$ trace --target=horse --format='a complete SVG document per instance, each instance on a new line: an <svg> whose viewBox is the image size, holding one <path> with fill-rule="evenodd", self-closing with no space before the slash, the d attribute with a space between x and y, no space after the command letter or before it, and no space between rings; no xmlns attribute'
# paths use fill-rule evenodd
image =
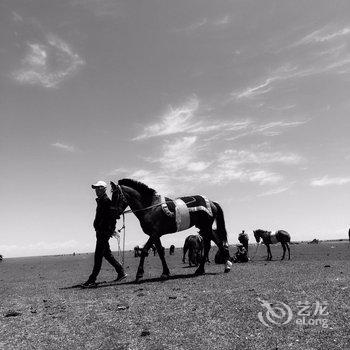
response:
<svg viewBox="0 0 350 350"><path fill-rule="evenodd" d="M173 245L171 245L169 249L169 255L174 255L175 251L175 246Z"/></svg>
<svg viewBox="0 0 350 350"><path fill-rule="evenodd" d="M189 235L185 240L183 250L183 257L182 262L185 263L185 257L188 250L188 255L189 265L191 267L193 263L194 266L198 266L201 261L203 257L203 252L204 248L203 244L203 240L202 236L198 235Z"/></svg>
<svg viewBox="0 0 350 350"><path fill-rule="evenodd" d="M140 257L141 255L142 247L141 249L138 245L134 247L134 257Z"/></svg>
<svg viewBox="0 0 350 350"><path fill-rule="evenodd" d="M201 232L203 238L204 250L204 257L195 272L195 275L201 275L205 274L205 264L210 248L210 241L213 240L225 257L226 264L224 272L229 272L231 268L232 264L229 260L230 258L227 239L227 235L223 211L219 204L200 195L182 197L172 200L168 198L158 195L156 191L143 183L132 179L122 179L118 181L118 185L111 181L112 197L112 207L115 209L117 217L121 215L128 206L138 219L142 229L149 238L143 247L136 275L136 282L143 278L144 272L144 262L147 252L153 243L155 244L163 267L161 278L169 278L170 272L165 259L164 249L161 243L160 237L164 235L181 231L193 226L197 227ZM212 229L214 221L216 222L216 232L214 233Z"/></svg>
<svg viewBox="0 0 350 350"><path fill-rule="evenodd" d="M289 261L290 259L290 251L289 244L291 240L290 235L287 231L282 230L278 230L275 234L271 234L271 231L267 231L259 229L254 231L253 231L257 243L259 243L261 238L266 247L268 255L266 260L272 260L272 256L270 246L270 244L275 244L279 242L281 243L283 250L283 255L281 259L282 260L284 260L286 251L286 247L288 249Z"/></svg>

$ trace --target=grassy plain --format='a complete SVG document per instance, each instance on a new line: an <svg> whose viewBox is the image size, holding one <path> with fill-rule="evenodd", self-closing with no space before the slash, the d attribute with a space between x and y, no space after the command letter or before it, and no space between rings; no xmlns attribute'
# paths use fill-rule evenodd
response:
<svg viewBox="0 0 350 350"><path fill-rule="evenodd" d="M129 278L118 285L105 285L92 289L61 289L84 281L89 275L93 262L93 254L81 254L73 256L56 256L4 259L0 264L0 349L148 349L152 350L171 349L231 349L246 350L277 349L300 350L323 349L350 349L350 248L347 242L329 242L317 244L299 244L291 245L292 260L288 261L279 261L282 251L281 246L273 246L272 251L275 260L265 263L266 249L261 245L252 262L244 264L234 264L230 274L223 274L223 265L208 264L205 276L193 277L194 269L181 263L182 249L175 249L175 255L169 256L167 248L166 257L173 276L168 280L160 282L161 267L158 256L149 256L145 265L145 279L139 284L134 283L138 261L130 251L126 253L125 265ZM113 280L116 274L105 261L98 280ZM267 309L261 305L261 299L273 303L274 310L280 318L267 313ZM296 324L302 319L299 302L310 307L302 313L312 312L310 316L304 316L305 325ZM288 314L278 310L282 302L289 306L292 313L292 319L286 324ZM312 324L317 320L325 320L326 326ZM211 260L213 261L216 248L211 249ZM258 318L259 313L268 326L264 325ZM251 246L249 254L254 255L255 247ZM230 247L231 255L236 247ZM272 323L266 317L271 315Z"/></svg>

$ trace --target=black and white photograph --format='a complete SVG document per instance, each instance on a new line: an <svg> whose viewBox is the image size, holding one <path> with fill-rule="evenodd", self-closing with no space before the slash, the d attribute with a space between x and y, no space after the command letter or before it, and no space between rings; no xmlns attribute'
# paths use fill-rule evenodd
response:
<svg viewBox="0 0 350 350"><path fill-rule="evenodd" d="M0 349L165 350L350 350L350 23L350 0L0 0Z"/></svg>

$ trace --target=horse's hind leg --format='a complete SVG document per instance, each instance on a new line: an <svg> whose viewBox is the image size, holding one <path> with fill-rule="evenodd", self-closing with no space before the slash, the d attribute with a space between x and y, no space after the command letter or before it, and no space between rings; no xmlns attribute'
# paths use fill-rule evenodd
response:
<svg viewBox="0 0 350 350"><path fill-rule="evenodd" d="M163 272L162 273L161 278L167 278L170 276L170 272L165 259L164 249L161 244L160 238L157 236L158 237L154 237L154 242L158 252L158 254L162 263L163 268Z"/></svg>
<svg viewBox="0 0 350 350"><path fill-rule="evenodd" d="M289 255L288 260L290 260L290 249L289 244L290 243L286 242L286 246L288 250L288 257Z"/></svg>
<svg viewBox="0 0 350 350"><path fill-rule="evenodd" d="M185 243L184 247L183 248L183 257L182 262L185 263L185 258L188 248L187 244Z"/></svg>
<svg viewBox="0 0 350 350"><path fill-rule="evenodd" d="M282 260L284 260L286 251L286 244L285 243L281 243L283 250L283 255L281 259Z"/></svg>
<svg viewBox="0 0 350 350"><path fill-rule="evenodd" d="M230 271L232 264L230 260L230 256L229 252L228 243L221 240L213 233L212 233L211 237L212 239L218 247L220 251L221 256L224 258L225 262L225 268L224 272L227 273Z"/></svg>

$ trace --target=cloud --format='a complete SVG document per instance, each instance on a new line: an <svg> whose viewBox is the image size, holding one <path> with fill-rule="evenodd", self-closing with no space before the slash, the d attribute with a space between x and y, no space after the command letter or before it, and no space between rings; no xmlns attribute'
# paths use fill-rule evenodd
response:
<svg viewBox="0 0 350 350"><path fill-rule="evenodd" d="M297 154L293 153L271 152L254 152L246 150L226 150L222 156L222 160L229 161L233 162L237 164L267 164L278 163L282 164L291 165L299 164L303 158Z"/></svg>
<svg viewBox="0 0 350 350"><path fill-rule="evenodd" d="M226 150L218 159L216 168L217 170L214 177L214 181L219 183L231 180L238 180L242 182L255 182L261 185L278 183L283 180L283 176L281 174L271 171L266 167L273 164L283 164L288 166L298 164L302 161L302 157L293 153L269 152L254 152L247 150Z"/></svg>
<svg viewBox="0 0 350 350"><path fill-rule="evenodd" d="M316 178L311 180L310 185L314 187L320 187L334 185L344 185L350 183L350 177L330 177L327 175L324 176L320 178Z"/></svg>
<svg viewBox="0 0 350 350"><path fill-rule="evenodd" d="M12 73L14 80L25 85L37 85L46 88L54 88L59 86L64 81L78 70L85 62L76 54L68 44L56 36L50 34L46 36L46 40L43 42L37 42L27 43L27 51L22 61L21 67Z"/></svg>
<svg viewBox="0 0 350 350"><path fill-rule="evenodd" d="M226 14L220 17L215 18L211 19L207 18L202 18L185 27L176 29L175 31L178 32L191 32L206 28L205 29L209 30L220 29L225 27L229 25L232 21L231 16Z"/></svg>
<svg viewBox="0 0 350 350"><path fill-rule="evenodd" d="M160 118L159 122L148 126L145 128L143 133L135 138L133 140L140 140L153 137L160 136L170 135L185 132L194 126L191 122L193 119L195 113L198 109L199 103L197 99L194 98L189 100L183 105L179 107L174 109L170 107L168 112Z"/></svg>
<svg viewBox="0 0 350 350"><path fill-rule="evenodd" d="M52 146L59 149L69 152L73 153L77 151L75 147L72 145L65 144L63 143L57 142L50 145Z"/></svg>
<svg viewBox="0 0 350 350"><path fill-rule="evenodd" d="M323 43L328 42L350 35L350 27L338 28L339 29L330 28L330 26L326 26L322 28L312 32L293 44L292 46L297 46L315 43Z"/></svg>
<svg viewBox="0 0 350 350"><path fill-rule="evenodd" d="M277 187L270 190L264 192L257 195L258 197L262 197L275 195L286 192L287 191L291 188L291 185L286 185L288 186Z"/></svg>
<svg viewBox="0 0 350 350"><path fill-rule="evenodd" d="M145 127L142 133L134 138L132 140L137 141L144 140L156 137L162 137L181 134L189 134L197 136L207 134L211 134L211 137L216 138L224 133L225 134L246 129L253 122L250 120L221 120L218 118L209 118L211 117L201 115L199 100L196 98L192 98L177 108L169 107L168 111L162 116L157 118L158 121Z"/></svg>
<svg viewBox="0 0 350 350"><path fill-rule="evenodd" d="M225 139L229 141L238 139L244 137L257 134L262 136L271 137L280 135L290 128L294 128L302 125L308 122L310 120L290 121L286 121L280 120L282 121L277 121L266 123L261 124L251 123L246 129L243 133L239 133L233 136L229 136Z"/></svg>
<svg viewBox="0 0 350 350"><path fill-rule="evenodd" d="M246 88L242 91L235 91L231 93L231 98L239 100L245 98L253 98L257 96L265 94L271 91L274 87L274 83L290 79L294 79L300 77L306 76L310 74L310 69L301 69L296 66L293 66L289 64L285 64L273 71L269 77L265 78L255 86Z"/></svg>

